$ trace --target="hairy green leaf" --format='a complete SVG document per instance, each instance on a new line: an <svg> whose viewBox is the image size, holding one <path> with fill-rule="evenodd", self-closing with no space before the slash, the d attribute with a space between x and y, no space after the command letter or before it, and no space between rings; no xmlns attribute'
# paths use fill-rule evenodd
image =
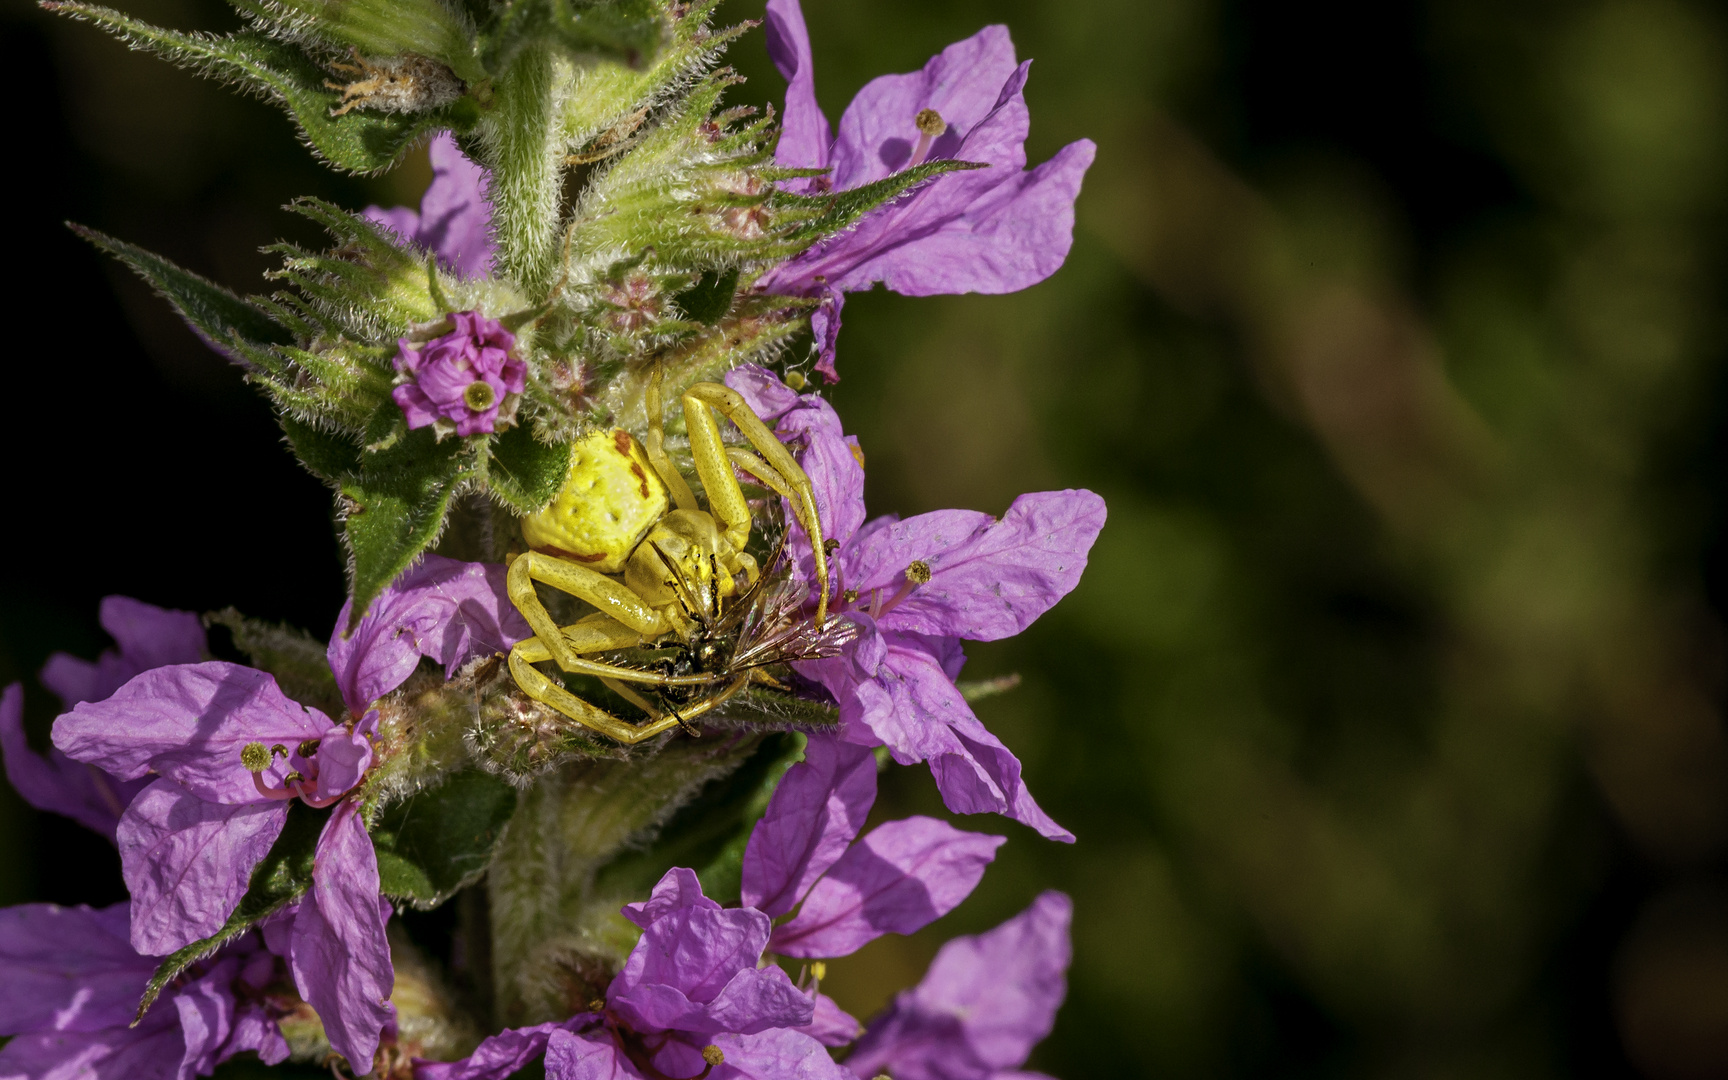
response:
<svg viewBox="0 0 1728 1080"><path fill-rule="evenodd" d="M461 440L452 438L437 443L431 426L409 432L388 449L362 455L360 470L340 485L344 506L344 534L350 553L350 595L354 600L349 628L358 623L372 600L439 535L452 494L473 473L474 461Z"/></svg>
<svg viewBox="0 0 1728 1080"><path fill-rule="evenodd" d="M947 173L985 168L984 164L952 160L938 160L902 170L878 181L858 187L823 195L811 196L778 191L769 200L770 205L795 217L807 214L809 219L784 239L800 242L815 240L847 229L872 210L929 181Z"/></svg>
<svg viewBox="0 0 1728 1080"><path fill-rule="evenodd" d="M349 435L330 432L283 414L278 418L291 449L307 469L326 482L335 483L358 470L361 458L361 449Z"/></svg>
<svg viewBox="0 0 1728 1080"><path fill-rule="evenodd" d="M513 62L520 51L531 42L551 41L570 54L618 61L636 69L655 60L667 28L661 4L656 0L515 0L490 27L482 48L490 71L501 72Z"/></svg>
<svg viewBox="0 0 1728 1080"><path fill-rule="evenodd" d="M471 769L453 774L439 787L418 792L386 809L372 828L372 837L379 863L382 893L407 900L420 910L435 908L476 879L487 869L495 842L517 807L517 793L509 784L485 772Z"/></svg>
<svg viewBox="0 0 1728 1080"><path fill-rule="evenodd" d="M545 507L556 495L568 473L571 451L566 443L546 444L534 438L528 424L520 424L494 437L491 442L491 458L488 468L488 487L514 509L524 514L532 513Z"/></svg>
<svg viewBox="0 0 1728 1080"><path fill-rule="evenodd" d="M292 333L263 310L225 288L144 249L79 225L68 225L74 232L124 263L172 305L179 314L213 346L233 356L236 345L240 342L258 348L292 343Z"/></svg>
<svg viewBox="0 0 1728 1080"><path fill-rule="evenodd" d="M736 268L725 271L711 270L704 272L694 286L674 296L673 301L688 318L709 325L717 323L730 309L737 286L739 274Z"/></svg>
<svg viewBox="0 0 1728 1080"><path fill-rule="evenodd" d="M44 7L99 25L138 50L152 52L211 77L234 83L278 102L292 115L309 145L332 165L346 171L366 173L382 170L395 163L410 146L429 133L445 128L466 128L478 113L468 99L418 113L386 113L356 109L340 116L332 115L342 99L340 93L323 85L329 74L294 46L252 30L226 35L178 32L144 23L107 7L79 2L48 2Z"/></svg>
<svg viewBox="0 0 1728 1080"><path fill-rule="evenodd" d="M138 1008L137 1016L140 1020L167 984L188 966L206 957L305 894L310 889L316 844L334 807L314 809L295 799L290 805L284 828L264 859L253 870L247 891L222 928L215 934L188 945L165 958L150 979Z"/></svg>

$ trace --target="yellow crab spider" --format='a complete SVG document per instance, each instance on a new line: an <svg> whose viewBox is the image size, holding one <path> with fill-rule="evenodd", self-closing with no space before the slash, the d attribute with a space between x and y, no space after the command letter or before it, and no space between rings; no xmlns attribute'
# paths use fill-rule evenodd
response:
<svg viewBox="0 0 1728 1080"><path fill-rule="evenodd" d="M531 550L512 560L507 578L509 598L536 634L511 649L508 668L524 694L619 742L633 745L720 705L750 680L751 674L665 674L586 658L590 654L653 644L671 636L686 646L719 618L724 601L739 594L738 576L754 584L760 569L745 549L751 533L751 514L733 469L738 468L787 500L811 542L818 587L816 626L826 623L828 596L826 556L812 485L798 463L738 393L723 385L706 382L691 386L680 396L696 472L709 503L705 512L664 451L658 372L653 374L646 397L648 431L642 445L622 430L596 432L575 444L566 482L548 507L523 519L523 535ZM649 723L633 725L576 696L531 665L547 659L567 672L593 675L650 714ZM699 700L664 717L628 685L640 682L662 687L719 687ZM535 594L534 582L540 582L592 604L596 612L568 626L559 626ZM723 444L716 414L734 424L757 453Z"/></svg>

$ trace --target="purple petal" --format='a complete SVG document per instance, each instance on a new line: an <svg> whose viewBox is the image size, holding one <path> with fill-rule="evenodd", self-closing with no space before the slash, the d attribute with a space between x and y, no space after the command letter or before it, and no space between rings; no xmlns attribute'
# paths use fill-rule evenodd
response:
<svg viewBox="0 0 1728 1080"><path fill-rule="evenodd" d="M207 648L207 637L201 618L194 613L160 608L125 596L112 595L102 599L99 610L99 622L118 644L120 655L141 671L169 665L196 663L204 659Z"/></svg>
<svg viewBox="0 0 1728 1080"><path fill-rule="evenodd" d="M772 425L787 412L801 404L803 398L788 386L772 371L757 364L744 364L728 372L724 378L725 384L742 396L752 411L767 424Z"/></svg>
<svg viewBox="0 0 1728 1080"><path fill-rule="evenodd" d="M768 916L752 909L719 909L691 904L668 912L653 920L607 990L608 1006L639 1031L680 1030L708 1034L720 1031L755 1031L771 1026L799 1026L810 1022L812 1006L778 967L756 968L772 929Z"/></svg>
<svg viewBox="0 0 1728 1080"><path fill-rule="evenodd" d="M153 1010L138 1028L119 1026L91 1032L37 1032L16 1036L0 1050L0 1076L8 1080L176 1080L180 1071L184 1048L179 1024L173 1009Z"/></svg>
<svg viewBox="0 0 1728 1080"><path fill-rule="evenodd" d="M703 895L699 879L691 869L674 867L665 873L652 892L649 901L625 905L621 910L623 915L645 931L656 921L673 913L692 908L703 910L720 910L721 905Z"/></svg>
<svg viewBox="0 0 1728 1080"><path fill-rule="evenodd" d="M948 125L948 131L932 145L930 157L951 157L963 138L996 110L1006 83L1015 76L1018 65L1007 27L993 24L967 39L948 46L919 72L881 76L868 83L850 103L841 119L833 154L835 188L850 189L885 178L907 165L919 135L915 120L921 110L934 108Z"/></svg>
<svg viewBox="0 0 1728 1080"><path fill-rule="evenodd" d="M214 660L202 664L161 667L137 676L106 701L82 703L54 723L54 744L71 758L98 766L122 779L131 781L151 770L173 779L207 801L234 804L253 802L260 798L251 776L241 764L241 749L252 740L294 747L302 740L319 737L333 725L323 714L288 700L266 672Z"/></svg>
<svg viewBox="0 0 1728 1080"><path fill-rule="evenodd" d="M184 1043L182 1075L207 1075L213 1071L223 1048L230 1038L235 1020L236 1004L232 984L240 966L237 958L229 956L218 962L204 976L174 992L172 1003L180 1021Z"/></svg>
<svg viewBox="0 0 1728 1080"><path fill-rule="evenodd" d="M248 1002L241 1006L235 1017L230 1036L215 1058L218 1063L243 1052L254 1052L264 1064L278 1064L288 1058L290 1050L278 1024L260 1004Z"/></svg>
<svg viewBox="0 0 1728 1080"><path fill-rule="evenodd" d="M814 1015L811 1024L798 1029L826 1046L837 1047L848 1045L857 1039L863 1031L863 1025L854 1017L842 1009L827 995L815 992L813 996Z"/></svg>
<svg viewBox="0 0 1728 1080"><path fill-rule="evenodd" d="M963 753L945 755L929 760L931 771L946 806L956 813L1000 813L1032 828L1045 838L1068 843L1074 842L1074 835L1049 817L1037 804L1022 780L1020 761L973 716L955 721L952 729L964 749Z"/></svg>
<svg viewBox="0 0 1728 1080"><path fill-rule="evenodd" d="M395 232L404 239L433 251L444 264L465 278L483 277L489 272L495 249L490 236L490 210L484 196L489 179L484 169L465 158L448 132L435 137L429 149L434 178L423 197L419 214L408 208L383 209L371 205L363 212L366 218Z"/></svg>
<svg viewBox="0 0 1728 1080"><path fill-rule="evenodd" d="M445 665L448 674L475 657L504 651L533 633L508 600L505 582L506 566L463 562L429 554L377 597L352 633L344 636L351 610L351 601L344 605L328 648L329 661L349 708L359 714L374 701L402 685L424 655Z"/></svg>
<svg viewBox="0 0 1728 1080"><path fill-rule="evenodd" d="M1005 838L961 831L937 819L918 816L881 825L853 846L811 890L795 918L775 929L771 945L775 952L794 957L832 957L848 955L885 933L912 933L952 910L974 889Z"/></svg>
<svg viewBox="0 0 1728 1080"><path fill-rule="evenodd" d="M725 1061L709 1075L709 1080L857 1080L847 1068L834 1062L822 1042L800 1031L777 1028L753 1034L724 1033L714 1036L712 1043L721 1050Z"/></svg>
<svg viewBox="0 0 1728 1080"><path fill-rule="evenodd" d="M906 570L915 559L928 565L932 577L878 619L884 629L994 641L1020 632L1078 584L1089 551L1106 519L1104 501L1088 490L1030 493L1017 498L1000 521L972 511L943 510L906 519L858 536L844 555L852 587L867 595L874 590L891 597L904 585Z"/></svg>
<svg viewBox="0 0 1728 1080"><path fill-rule="evenodd" d="M0 910L0 1036L43 1030L87 1032L129 1024L156 961L139 955L128 942L129 905L124 902L102 909L33 903Z"/></svg>
<svg viewBox="0 0 1728 1080"><path fill-rule="evenodd" d="M1059 892L1045 892L1022 914L982 935L954 939L942 947L919 986L899 995L885 1015L873 1021L848 1063L861 1077L889 1070L898 1080L950 1080L958 1076L984 1076L1022 1066L1035 1044L1048 1034L1066 991L1065 974L1070 958L1071 901Z"/></svg>
<svg viewBox="0 0 1728 1080"><path fill-rule="evenodd" d="M592 1039L560 1028L552 1032L546 1046L545 1073L547 1080L641 1080L642 1074L636 1070L610 1037L606 1035Z"/></svg>
<svg viewBox="0 0 1728 1080"><path fill-rule="evenodd" d="M92 765L76 762L54 748L45 758L29 747L22 725L23 696L21 684L13 684L0 694L0 746L6 777L27 803L39 810L62 814L112 840L122 812L150 780L120 781Z"/></svg>
<svg viewBox="0 0 1728 1080"><path fill-rule="evenodd" d="M814 84L810 41L798 0L769 0L766 9L766 32L769 55L788 84L780 136L775 155L776 164L792 168L821 168L828 166L830 148L834 140L830 126L817 101Z"/></svg>
<svg viewBox="0 0 1728 1080"><path fill-rule="evenodd" d="M564 1022L550 1022L525 1028L509 1029L483 1040L471 1055L461 1061L446 1063L418 1061L415 1068L415 1080L505 1080L545 1053L548 1041L555 1032L592 1020L593 1014L584 1013Z"/></svg>
<svg viewBox="0 0 1728 1080"><path fill-rule="evenodd" d="M169 779L159 779L139 794L120 821L117 837L124 879L132 898L131 943L140 953L163 956L219 930L245 893L252 870L267 853L286 822L287 802L222 804L205 801Z"/></svg>
<svg viewBox="0 0 1728 1080"><path fill-rule="evenodd" d="M828 736L810 735L803 762L787 771L747 844L742 867L742 902L775 918L794 908L813 883L838 860L861 829L876 796L877 768L873 753L867 748L841 743Z"/></svg>
<svg viewBox="0 0 1728 1080"><path fill-rule="evenodd" d="M339 797L356 786L373 760L373 745L366 735L368 726L375 734L378 715L376 711L366 714L371 723L359 725L351 732L339 726L325 733L316 752L317 772L311 796L321 802Z"/></svg>
<svg viewBox="0 0 1728 1080"><path fill-rule="evenodd" d="M388 999L393 986L393 969L385 933L387 906L381 906L376 855L354 799L340 804L325 827L316 847L311 894L303 903L293 928L290 962L298 990L321 1018L333 1050L346 1058L355 1074L370 1071L381 1031L392 1015Z"/></svg>

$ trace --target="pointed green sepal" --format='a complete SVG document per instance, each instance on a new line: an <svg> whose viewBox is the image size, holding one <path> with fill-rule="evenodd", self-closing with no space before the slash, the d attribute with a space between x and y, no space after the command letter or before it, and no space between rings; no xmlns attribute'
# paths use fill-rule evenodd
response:
<svg viewBox="0 0 1728 1080"><path fill-rule="evenodd" d="M803 223L781 239L805 244L839 232L858 222L864 215L921 185L944 174L986 168L985 164L953 160L938 160L905 169L870 184L828 194L811 196L777 190L768 200L770 206L789 217L808 216Z"/></svg>
<svg viewBox="0 0 1728 1080"><path fill-rule="evenodd" d="M507 782L474 768L453 774L436 788L420 791L384 810L370 831L378 859L382 893L426 910L437 907L475 880L487 869L495 842L517 808L517 792Z"/></svg>
<svg viewBox="0 0 1728 1080"><path fill-rule="evenodd" d="M488 488L511 508L522 514L534 513L548 505L562 485L569 469L571 450L568 443L545 443L535 439L528 424L520 423L494 437L491 442L487 479Z"/></svg>
<svg viewBox="0 0 1728 1080"><path fill-rule="evenodd" d="M659 0L515 0L486 31L482 47L487 69L498 74L511 64L522 49L530 43L549 42L569 54L621 62L636 69L654 61L667 30L665 13Z"/></svg>
<svg viewBox="0 0 1728 1080"><path fill-rule="evenodd" d="M239 355L235 345L243 343L259 349L292 343L292 334L264 310L225 288L144 249L83 226L69 223L68 227L95 246L120 260L173 306L179 315L215 348L244 363L246 358Z"/></svg>
<svg viewBox="0 0 1728 1080"><path fill-rule="evenodd" d="M439 536L452 495L475 473L475 457L463 440L453 437L438 443L431 426L409 432L387 449L362 455L358 472L340 483L344 533L350 555L350 594L353 604L347 632L357 624L372 600Z"/></svg>
<svg viewBox="0 0 1728 1080"><path fill-rule="evenodd" d="M290 804L284 828L263 860L253 870L247 891L222 928L215 934L188 945L165 958L150 979L139 1004L134 1024L140 1021L166 985L191 964L205 958L305 894L311 886L316 845L333 808L313 809L296 799Z"/></svg>
<svg viewBox="0 0 1728 1080"><path fill-rule="evenodd" d="M154 53L204 74L265 95L283 106L295 120L309 145L336 169L369 174L392 166L418 139L443 128L466 129L478 115L468 98L424 112L390 113L361 109L334 116L342 101L341 93L324 85L331 75L292 45L252 30L226 35L184 33L150 25L101 5L51 0L42 6L103 27L133 48Z"/></svg>
<svg viewBox="0 0 1728 1080"><path fill-rule="evenodd" d="M290 448L306 469L328 483L339 483L342 478L358 470L361 458L361 450L352 437L342 433L328 431L284 414L279 419Z"/></svg>

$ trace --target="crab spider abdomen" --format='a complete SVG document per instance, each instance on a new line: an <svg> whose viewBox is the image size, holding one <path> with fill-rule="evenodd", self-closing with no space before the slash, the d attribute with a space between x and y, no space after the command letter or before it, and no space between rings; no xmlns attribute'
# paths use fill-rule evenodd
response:
<svg viewBox="0 0 1728 1080"><path fill-rule="evenodd" d="M531 548L575 561L602 574L617 574L649 530L666 515L669 503L666 487L654 471L637 440L623 430L598 431L574 443L570 468L560 492L547 507L522 519L523 537Z"/></svg>

